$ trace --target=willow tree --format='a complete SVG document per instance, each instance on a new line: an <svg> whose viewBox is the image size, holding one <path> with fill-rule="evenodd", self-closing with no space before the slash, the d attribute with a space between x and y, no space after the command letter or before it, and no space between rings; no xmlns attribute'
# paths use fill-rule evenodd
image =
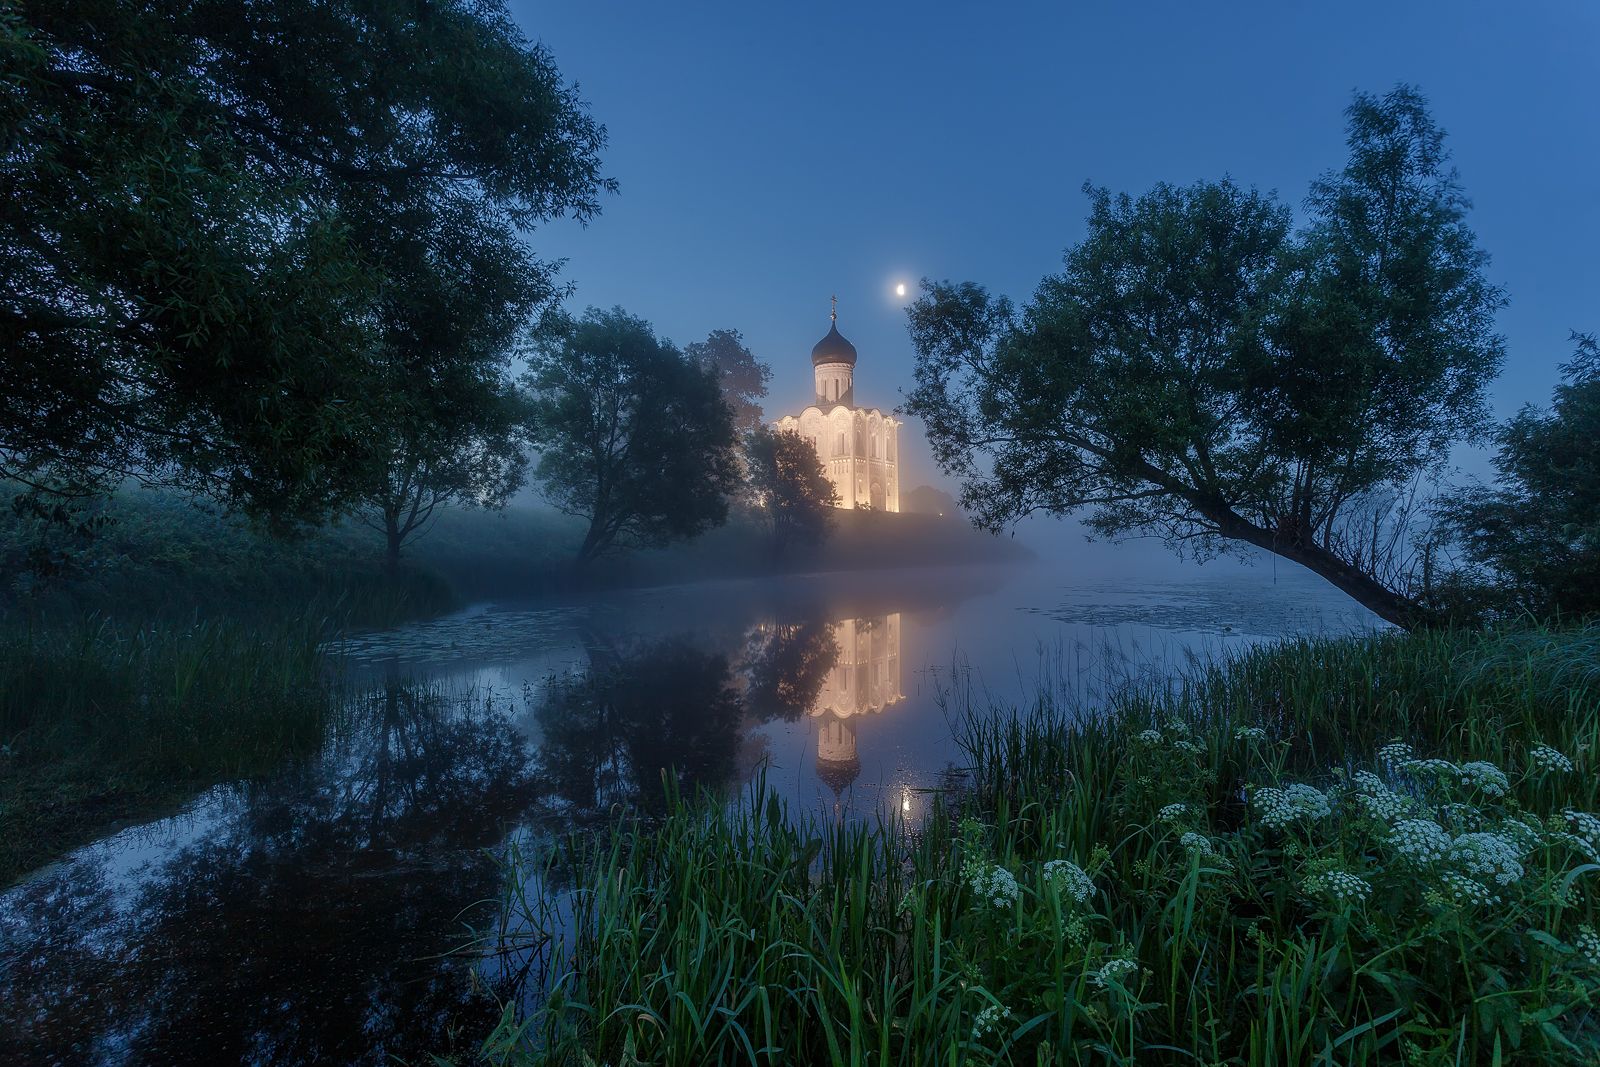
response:
<svg viewBox="0 0 1600 1067"><path fill-rule="evenodd" d="M963 481L963 503L981 525L997 529L1029 513L1086 513L1091 529L1111 537L1153 534L1200 557L1249 544L1305 565L1388 621L1407 628L1432 619L1413 541L1384 518L1385 503L1442 463L1453 442L1480 434L1488 417L1483 393L1502 360L1503 344L1493 327L1502 294L1483 276L1487 260L1466 221L1468 204L1421 94L1401 86L1381 97L1359 94L1347 110L1349 162L1312 184L1302 224L1276 199L1225 180L1180 187L1162 184L1136 198L1086 186L1091 203L1087 234L1021 310L974 284L928 283L909 313L917 380L906 409L925 421L937 461Z"/></svg>

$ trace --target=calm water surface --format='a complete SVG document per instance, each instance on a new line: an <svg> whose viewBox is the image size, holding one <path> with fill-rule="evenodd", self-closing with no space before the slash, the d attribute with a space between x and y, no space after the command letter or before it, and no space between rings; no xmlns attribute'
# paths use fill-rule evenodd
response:
<svg viewBox="0 0 1600 1067"><path fill-rule="evenodd" d="M1358 632L1377 622L1312 575L1278 570L1196 572L1182 579L1093 578L1042 565L825 575L670 587L563 602L483 604L446 618L352 639L342 649L351 713L323 753L270 781L210 789L180 814L100 840L0 896L0 1063L379 1063L471 1048L497 1011L469 963L447 954L493 917L498 851L513 834L601 823L616 802L659 805L661 768L673 767L684 787L740 785L761 767L798 808L838 818L921 805L923 789L960 770L942 699L953 689L1001 707L1032 697L1042 679L1086 697L1124 677L1172 677L1195 655L1218 655L1285 634Z"/></svg>

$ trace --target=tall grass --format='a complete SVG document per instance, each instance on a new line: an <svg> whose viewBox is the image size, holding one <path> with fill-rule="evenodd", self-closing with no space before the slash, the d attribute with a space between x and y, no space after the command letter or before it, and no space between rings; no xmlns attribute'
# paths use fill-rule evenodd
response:
<svg viewBox="0 0 1600 1067"><path fill-rule="evenodd" d="M927 821L821 824L788 811L758 779L742 805L673 797L664 821L626 820L602 840L579 838L511 865L499 944L521 954L535 980L483 1048L491 1061L532 1063L758 1063L1587 1064L1600 1061L1599 818L1594 761L1600 749L1595 630L1516 634L1431 634L1281 645L1200 670L1176 690L1126 693L1099 716L1042 692L1036 707L1009 714L961 708L972 785L960 795L937 798ZM1443 836L1442 849L1417 843L1423 821Z"/></svg>
<svg viewBox="0 0 1600 1067"><path fill-rule="evenodd" d="M105 825L222 779L265 773L289 756L316 751L333 708L332 680L319 648L324 626L311 617L267 623L221 620L125 625L93 617L72 624L19 623L0 635L0 885Z"/></svg>

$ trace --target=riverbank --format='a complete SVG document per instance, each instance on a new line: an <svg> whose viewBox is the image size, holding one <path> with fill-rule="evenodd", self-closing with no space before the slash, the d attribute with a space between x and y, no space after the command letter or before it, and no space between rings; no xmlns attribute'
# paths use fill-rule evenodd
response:
<svg viewBox="0 0 1600 1067"><path fill-rule="evenodd" d="M970 766L965 785L938 798L920 828L884 823L815 824L786 810L758 779L745 805L675 798L666 820L622 823L601 841L514 862L506 883L520 950L543 960L544 979L513 1004L484 1054L503 1064L596 1062L1592 1063L1600 1055L1600 630L1393 634L1340 641L1297 641L1247 652L1178 688L1123 694L1105 715L1085 715L1055 693L1019 715L971 705L970 694L952 693ZM537 886L577 883L582 892L539 894ZM515 1003L543 1005L520 1019Z"/></svg>

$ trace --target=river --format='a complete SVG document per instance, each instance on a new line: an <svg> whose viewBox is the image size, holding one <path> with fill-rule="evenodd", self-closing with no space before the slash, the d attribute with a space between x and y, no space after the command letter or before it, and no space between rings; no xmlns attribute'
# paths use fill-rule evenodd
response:
<svg viewBox="0 0 1600 1067"><path fill-rule="evenodd" d="M0 1063L380 1063L469 1050L498 1013L491 991L455 949L492 919L501 878L496 858L512 835L602 823L617 803L660 806L662 768L672 767L682 788L728 791L759 771L798 810L830 818L867 817L890 806L911 814L962 763L946 718L959 705L1004 709L1034 699L1043 687L1091 706L1107 686L1175 678L1195 662L1286 635L1358 633L1380 624L1311 574L1277 568L1194 570L1178 578L1098 575L1044 564L824 574L655 588L578 599L479 604L449 617L345 639L336 650L350 707L321 754L269 780L216 786L175 815L121 831L80 850L0 895Z"/></svg>

